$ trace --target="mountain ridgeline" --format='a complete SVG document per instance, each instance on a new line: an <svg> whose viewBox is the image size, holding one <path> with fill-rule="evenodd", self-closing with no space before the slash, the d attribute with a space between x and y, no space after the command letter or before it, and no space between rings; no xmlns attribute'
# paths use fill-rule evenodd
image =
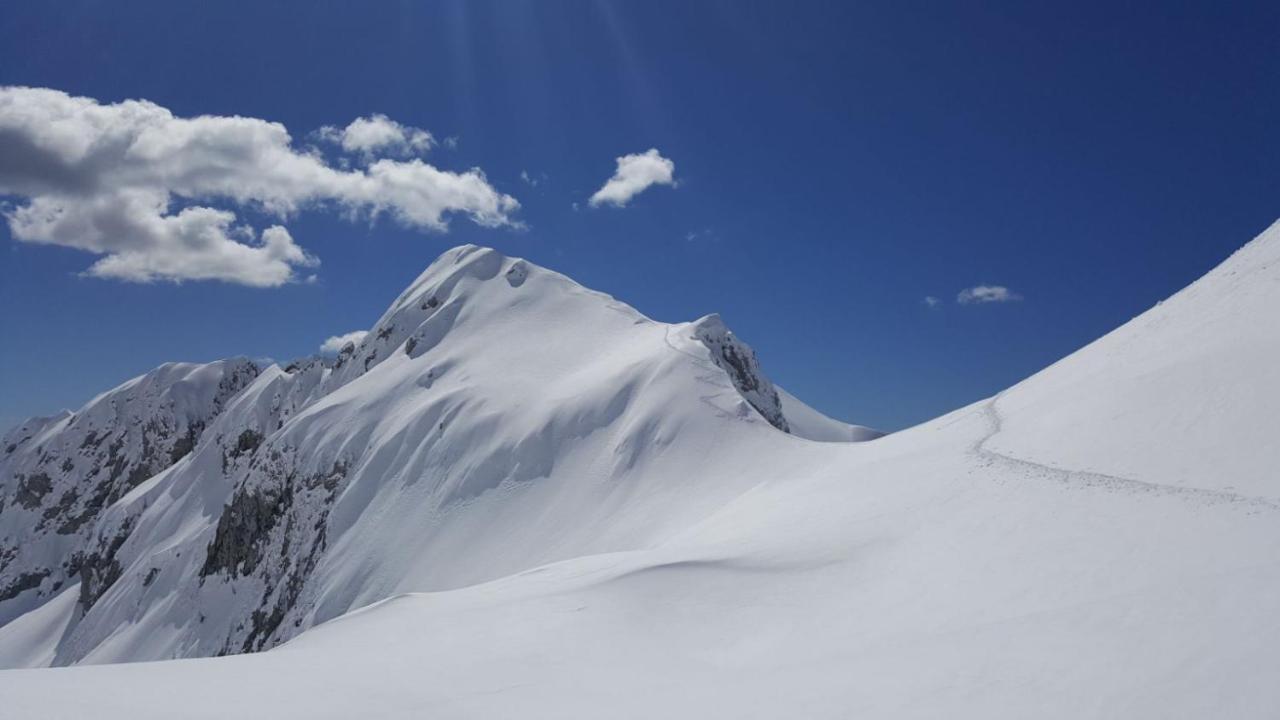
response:
<svg viewBox="0 0 1280 720"><path fill-rule="evenodd" d="M464 246L446 252L397 298L360 343L349 344L337 354L262 368L245 359L167 364L97 397L76 412L28 421L5 435L0 460L0 625L48 605L62 615L53 645L40 657L9 657L9 664L63 664L240 653L266 649L312 626L401 589L455 587L581 552L623 548L653 530L600 502L582 508L581 527L557 529L556 542L510 546L510 537L541 536L553 516L485 514L477 509L516 492L548 507L575 485L568 501L638 492L627 480L663 455L689 426L728 423L825 440L866 440L879 434L829 419L785 396L802 421L795 427L753 352L714 315L685 325L665 325L553 272L481 247ZM468 562L429 562L452 548Z"/></svg>
<svg viewBox="0 0 1280 720"><path fill-rule="evenodd" d="M1191 285L1077 352L994 396L868 443L878 433L827 419L766 379L754 354L714 317L666 325L552 272L472 246L449 251L395 301L366 337L333 357L258 369L242 361L165 368L97 399L76 414L32 421L10 434L3 466L3 552L0 667L81 666L0 671L0 696L13 717L223 718L228 717L802 717L1273 718L1280 703L1280 564L1280 451L1275 422L1280 397L1280 222ZM96 666L99 662L195 658L189 661Z"/></svg>

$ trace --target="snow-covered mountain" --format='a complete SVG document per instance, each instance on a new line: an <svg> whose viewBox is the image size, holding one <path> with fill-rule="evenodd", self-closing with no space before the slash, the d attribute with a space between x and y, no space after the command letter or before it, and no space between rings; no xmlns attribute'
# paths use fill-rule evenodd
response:
<svg viewBox="0 0 1280 720"><path fill-rule="evenodd" d="M658 717L1272 717L1280 703L1280 563L1280 445L1275 418L1280 407L1280 227L1276 225L1183 292L1036 376L988 400L873 442L830 442L873 435L817 415L766 380L753 353L712 316L684 325L664 325L552 272L476 247L450 250L397 299L362 342L334 360L268 368L206 416L192 451L102 505L78 542L99 556L33 581L6 601L26 612L0 628L0 657L11 666L82 664L76 668L0 671L0 695L19 717ZM3 467L7 508L43 464L37 447L65 434L68 418L31 422ZM2 577L59 565L62 549L33 529L48 501L3 519L45 544ZM293 638L269 652L183 662L87 666L99 662L201 656L264 649Z"/></svg>
<svg viewBox="0 0 1280 720"><path fill-rule="evenodd" d="M745 424L790 432L782 401L751 351L713 315L683 326L664 325L558 274L470 245L446 253L400 295L359 345L349 344L331 361L313 359L260 371L244 359L202 365L167 365L95 399L75 415L28 423L12 432L2 470L5 504L0 609L5 622L47 603L44 613L68 615L37 649L0 641L0 657L13 664L125 661L260 651L325 620L400 592L460 587L568 557L638 547L733 495L736 484L709 484L693 504L655 474L676 478L696 470L703 439ZM840 425L786 396L803 428L825 433Z"/></svg>
<svg viewBox="0 0 1280 720"><path fill-rule="evenodd" d="M193 449L225 404L257 376L259 370L247 360L237 359L204 364L170 363L93 399L78 412L30 420L7 433L2 440L0 500L0 625L37 606L80 576L88 580L80 585L86 605L115 580L118 569L109 562L111 539L92 535L98 516L143 481L164 470Z"/></svg>

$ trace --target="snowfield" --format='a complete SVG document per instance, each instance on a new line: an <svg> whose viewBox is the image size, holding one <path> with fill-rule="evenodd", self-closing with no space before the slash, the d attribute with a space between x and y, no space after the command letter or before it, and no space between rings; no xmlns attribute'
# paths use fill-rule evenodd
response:
<svg viewBox="0 0 1280 720"><path fill-rule="evenodd" d="M1196 283L1088 347L997 396L891 436L827 419L769 382L754 354L713 315L689 324L665 325L551 271L472 245L447 252L397 299L365 338L331 362L312 360L240 376L237 361L205 374L236 378L234 391L171 392L163 382L145 393L147 413L170 420L144 444L135 425L93 414L96 432L121 443L94 475L84 416L110 392L74 415L30 422L6 436L0 531L0 656L0 687L0 715L17 718L434 717L1274 718L1280 711L1280 223ZM58 532L97 492L102 506L68 533ZM195 423L202 428L188 453L171 447Z"/></svg>

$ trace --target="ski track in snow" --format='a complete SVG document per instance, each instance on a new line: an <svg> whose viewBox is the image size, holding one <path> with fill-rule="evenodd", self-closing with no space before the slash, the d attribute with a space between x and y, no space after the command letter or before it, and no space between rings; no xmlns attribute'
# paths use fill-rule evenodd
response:
<svg viewBox="0 0 1280 720"><path fill-rule="evenodd" d="M1148 482L1088 471L1075 470L1047 465L1004 454L987 448L986 444L1003 430L1003 420L996 405L1004 393L999 393L983 403L980 413L989 427L988 431L971 446L970 453L979 458L986 467L1001 466L1030 478L1050 480L1068 485L1133 493L1145 493L1172 496L1206 505L1233 504L1247 508L1251 512L1280 510L1280 502L1267 498L1223 491Z"/></svg>

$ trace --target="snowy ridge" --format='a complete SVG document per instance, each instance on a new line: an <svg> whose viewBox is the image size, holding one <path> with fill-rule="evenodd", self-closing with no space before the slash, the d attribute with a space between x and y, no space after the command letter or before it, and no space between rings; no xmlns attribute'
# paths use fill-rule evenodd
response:
<svg viewBox="0 0 1280 720"><path fill-rule="evenodd" d="M443 257L389 311L343 366L266 370L210 424L196 450L110 506L98 523L103 529L136 518L116 554L123 574L79 620L69 590L0 629L0 660L27 665L87 663L277 648L230 658L0 672L0 695L19 717L215 718L269 714L280 717L803 717L1270 718L1280 706L1280 629L1273 617L1280 600L1280 482L1273 431L1280 381L1275 374L1280 232L1275 226L1189 289L1013 389L869 444L809 441L842 429L789 410L788 396L756 376L750 354L705 321L665 326L540 268L465 247ZM765 418L779 407L793 434L781 433Z"/></svg>
<svg viewBox="0 0 1280 720"><path fill-rule="evenodd" d="M17 654L59 664L238 653L266 649L323 620L403 590L461 586L578 553L630 547L665 526L649 516L671 488L647 478L662 454L691 453L689 438L718 434L723 423L788 427L777 396L750 349L713 317L669 327L552 272L474 245L447 251L400 295L359 344L349 344L331 361L314 358L268 368L215 403L220 412L201 421L193 452L173 465L143 466L95 517L80 560L34 596L34 603L49 600L68 580L81 580L75 614L52 653ZM608 498L623 491L652 505L611 507ZM559 518L575 502L577 518L593 523L570 528ZM705 489L707 501L732 496L733 485ZM494 507L517 502L529 504L504 517ZM529 541L512 548L510 538L522 531ZM155 423L156 411L149 407L139 422ZM133 391L136 380L112 393Z"/></svg>

